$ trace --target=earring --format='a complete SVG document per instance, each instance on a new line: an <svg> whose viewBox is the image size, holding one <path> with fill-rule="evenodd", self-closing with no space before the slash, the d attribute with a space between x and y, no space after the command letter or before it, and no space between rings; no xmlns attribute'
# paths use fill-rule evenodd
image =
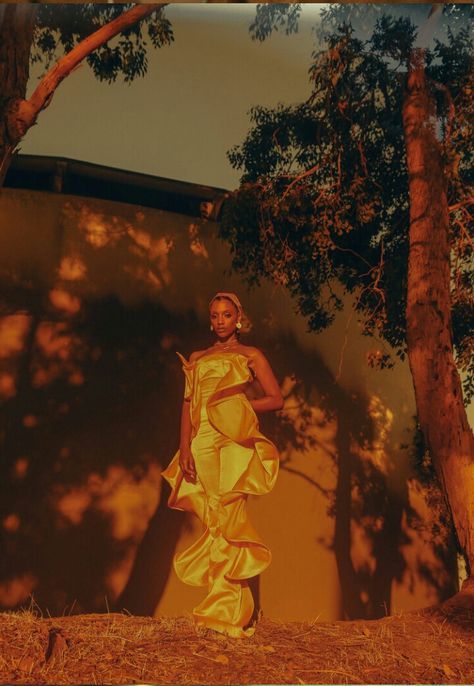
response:
<svg viewBox="0 0 474 686"><path fill-rule="evenodd" d="M210 331L213 331L213 327L211 323L210 327Z"/></svg>
<svg viewBox="0 0 474 686"><path fill-rule="evenodd" d="M241 329L242 325L240 321L236 323L236 327L237 329Z"/></svg>

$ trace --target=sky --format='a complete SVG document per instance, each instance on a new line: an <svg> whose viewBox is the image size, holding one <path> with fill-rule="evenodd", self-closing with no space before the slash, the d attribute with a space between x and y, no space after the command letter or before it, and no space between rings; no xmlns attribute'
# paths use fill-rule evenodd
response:
<svg viewBox="0 0 474 686"><path fill-rule="evenodd" d="M120 80L111 85L97 81L85 63L69 76L59 87L50 106L40 114L37 125L30 130L21 145L21 153L67 157L172 179L231 189L238 186L240 172L232 169L225 154L231 147L242 142L249 128L248 110L256 104L271 106L300 102L310 94L308 70L316 40L313 28L317 24L322 4L307 4L303 6L298 33L287 36L278 32L262 43L250 40L249 27L255 17L255 4L171 4L166 9L166 15L171 21L175 37L174 43L158 50L150 49L148 74L127 85ZM427 5L406 5L392 9L414 15L426 12ZM42 72L37 64L32 71L27 96L32 93Z"/></svg>
<svg viewBox="0 0 474 686"><path fill-rule="evenodd" d="M243 139L249 126L247 113L252 104L275 105L279 102L299 101L309 95L308 69L313 42L311 27L320 10L317 6L305 11L299 34L290 36L276 35L263 43L251 41L248 28L255 15L255 5L203 5L180 4L167 7L166 14L172 24L175 37L174 43L158 50L149 49L149 74L129 85L119 82L109 85L96 80L86 64L61 83L50 107L41 114L36 127L30 131L22 144L22 153L64 156L169 178L231 189L238 184L239 174L230 168L225 152ZM29 94L36 84L39 70L35 69L30 80Z"/></svg>

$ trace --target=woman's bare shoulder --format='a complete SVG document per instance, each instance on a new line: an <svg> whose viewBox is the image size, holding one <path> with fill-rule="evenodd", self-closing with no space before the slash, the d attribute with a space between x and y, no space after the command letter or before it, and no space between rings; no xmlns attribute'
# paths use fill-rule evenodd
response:
<svg viewBox="0 0 474 686"><path fill-rule="evenodd" d="M251 361L255 361L261 359L265 357L260 349L254 346L245 345L241 344L240 349L241 352L248 357Z"/></svg>
<svg viewBox="0 0 474 686"><path fill-rule="evenodd" d="M192 362L196 361L198 359L208 351L206 350L198 350L193 352L192 352L189 357L189 361Z"/></svg>

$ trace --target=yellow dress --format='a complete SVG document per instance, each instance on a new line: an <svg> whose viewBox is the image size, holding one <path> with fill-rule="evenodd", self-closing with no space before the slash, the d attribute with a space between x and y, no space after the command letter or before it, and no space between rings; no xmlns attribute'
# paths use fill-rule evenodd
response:
<svg viewBox="0 0 474 686"><path fill-rule="evenodd" d="M185 480L179 465L179 450L162 474L172 488L167 504L175 509L193 512L204 524L204 532L190 547L174 556L173 563L177 576L186 584L208 587L208 595L193 611L194 623L237 637L251 636L256 628L248 626L254 610L254 602L247 579L261 573L271 562L271 553L251 524L246 512L246 501L249 494L262 495L273 489L278 473L279 456L275 445L260 432L257 417L242 389L244 384L253 378L247 357L243 353L218 351L201 357L190 363L179 353L185 376L185 398L190 400L191 432L191 449L195 462L197 477L195 485Z"/></svg>

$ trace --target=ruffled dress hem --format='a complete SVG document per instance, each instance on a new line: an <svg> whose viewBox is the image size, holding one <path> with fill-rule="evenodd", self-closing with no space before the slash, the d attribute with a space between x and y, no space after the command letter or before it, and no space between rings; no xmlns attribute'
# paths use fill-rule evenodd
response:
<svg viewBox="0 0 474 686"><path fill-rule="evenodd" d="M196 626L211 629L228 635L234 638L247 638L253 636L256 630L255 626L250 626L246 628L239 627L222 621L211 619L194 618L194 622Z"/></svg>

